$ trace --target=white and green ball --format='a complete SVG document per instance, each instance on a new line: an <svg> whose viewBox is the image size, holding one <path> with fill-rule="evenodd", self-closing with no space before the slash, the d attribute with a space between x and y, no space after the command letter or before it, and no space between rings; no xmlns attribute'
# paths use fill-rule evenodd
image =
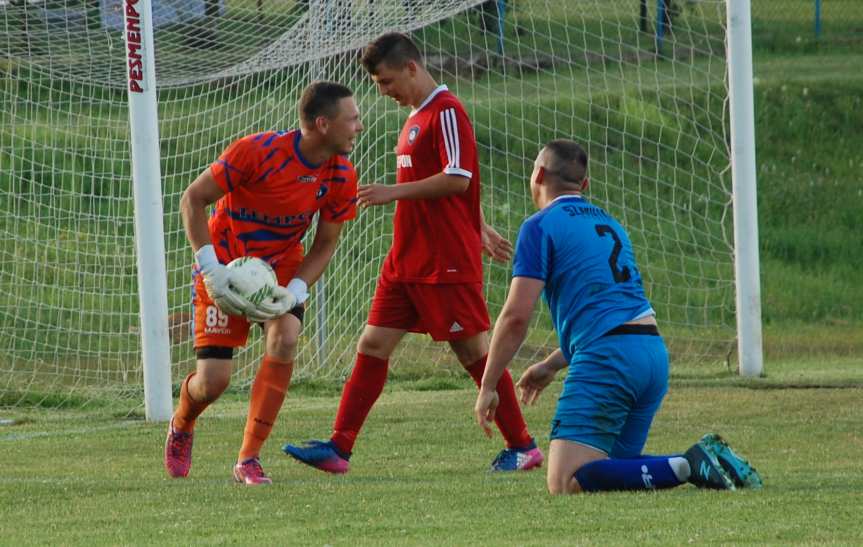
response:
<svg viewBox="0 0 863 547"><path fill-rule="evenodd" d="M227 267L231 272L231 289L244 297L253 304L257 305L272 294L273 289L278 283L275 272L269 264L260 258L249 256L243 256L230 262Z"/></svg>

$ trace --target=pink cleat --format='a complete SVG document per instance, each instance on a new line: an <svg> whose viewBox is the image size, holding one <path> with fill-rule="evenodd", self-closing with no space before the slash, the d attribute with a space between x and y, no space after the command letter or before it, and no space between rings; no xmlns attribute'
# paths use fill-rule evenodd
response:
<svg viewBox="0 0 863 547"><path fill-rule="evenodd" d="M173 427L173 418L170 424L165 446L164 457L164 465L169 475L174 478L183 478L188 476L190 470L192 457L193 433L188 432L175 431Z"/></svg>
<svg viewBox="0 0 863 547"><path fill-rule="evenodd" d="M233 475L236 482L248 485L260 485L271 484L272 480L266 476L258 458L254 457L243 461L235 465L233 471Z"/></svg>

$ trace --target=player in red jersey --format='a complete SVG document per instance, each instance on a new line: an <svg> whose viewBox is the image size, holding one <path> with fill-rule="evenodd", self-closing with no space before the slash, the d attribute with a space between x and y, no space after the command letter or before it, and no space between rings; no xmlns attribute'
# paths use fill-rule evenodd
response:
<svg viewBox="0 0 863 547"><path fill-rule="evenodd" d="M325 471L341 473L348 471L350 453L363 423L382 390L387 376L388 360L406 332L429 333L435 341L447 341L460 362L477 383L481 382L489 346L488 333L490 322L482 290L482 250L504 261L511 256L512 246L484 222L481 211L478 154L472 125L460 101L443 85L438 85L423 65L419 50L405 34L389 33L368 44L361 61L382 94L394 98L399 105L412 107L398 140L396 185L375 184L361 187L358 193L360 206L375 206L397 201L392 248L384 262L366 326L359 342L355 366L344 388L330 441L312 441L304 446L285 445L284 450L294 458ZM505 373L497 387L501 402L495 420L507 444L492 464L492 470L522 470L540 466L544 457L527 431L510 376Z"/></svg>
<svg viewBox="0 0 863 547"><path fill-rule="evenodd" d="M345 154L349 153L362 126L351 90L333 82L315 82L305 89L298 104L300 130L258 133L237 140L186 189L181 201L181 212L187 236L196 255L195 282L195 345L198 367L182 383L179 403L171 422L165 449L165 467L172 477L187 477L191 463L192 436L196 418L229 386L233 348L245 345L252 321L262 323L266 339L266 351L252 386L248 416L234 477L244 484L269 484L258 459L261 447L271 431L290 382L296 345L301 330L307 289L319 278L334 253L343 222L356 217L357 174ZM246 254L266 260L276 272L280 284L276 298L255 308L231 291L226 263ZM301 241L316 212L320 212L314 242L304 258ZM216 207L208 222L206 208L214 202Z"/></svg>

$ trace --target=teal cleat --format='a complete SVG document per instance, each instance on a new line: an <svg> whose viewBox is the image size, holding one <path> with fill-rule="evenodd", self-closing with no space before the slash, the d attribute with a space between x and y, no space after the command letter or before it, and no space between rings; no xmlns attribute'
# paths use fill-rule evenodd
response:
<svg viewBox="0 0 863 547"><path fill-rule="evenodd" d="M687 450L684 457L689 464L691 472L688 481L699 488L721 490L735 490L736 488L733 480L727 471L722 467L714 453L712 453L702 439Z"/></svg>
<svg viewBox="0 0 863 547"><path fill-rule="evenodd" d="M755 468L751 466L747 460L735 453L724 439L719 434L709 434L702 437L700 443L704 445L708 451L714 455L720 464L731 477L737 487L742 488L761 489L763 486L763 481Z"/></svg>

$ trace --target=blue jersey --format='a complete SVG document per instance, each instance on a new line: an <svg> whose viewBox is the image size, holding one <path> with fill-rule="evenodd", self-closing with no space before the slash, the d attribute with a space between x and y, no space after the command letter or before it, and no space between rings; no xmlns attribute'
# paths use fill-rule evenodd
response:
<svg viewBox="0 0 863 547"><path fill-rule="evenodd" d="M604 210L575 195L566 195L558 198L542 210L528 218L521 227L516 246L512 277L528 277L545 281L544 293L564 356L569 363L575 353L615 327L653 312L644 292L631 243L623 227Z"/></svg>

